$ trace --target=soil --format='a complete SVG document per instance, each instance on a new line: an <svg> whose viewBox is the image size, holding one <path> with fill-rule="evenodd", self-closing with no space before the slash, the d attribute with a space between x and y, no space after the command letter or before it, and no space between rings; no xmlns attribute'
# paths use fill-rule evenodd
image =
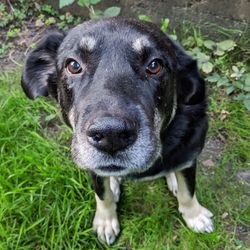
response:
<svg viewBox="0 0 250 250"><path fill-rule="evenodd" d="M25 57L30 50L30 47L40 40L42 36L50 30L53 30L58 29L54 26L50 26L49 29L47 26L37 27L36 26L36 21L35 19L31 19L28 21L23 23L23 27L16 37L11 40L12 45L11 49L9 49L5 55L0 55L0 68L1 72L6 71L13 71L17 69L18 68L22 67L24 60ZM5 29L1 29L0 32L0 42L1 44L6 43L7 38L6 37L7 30Z"/></svg>

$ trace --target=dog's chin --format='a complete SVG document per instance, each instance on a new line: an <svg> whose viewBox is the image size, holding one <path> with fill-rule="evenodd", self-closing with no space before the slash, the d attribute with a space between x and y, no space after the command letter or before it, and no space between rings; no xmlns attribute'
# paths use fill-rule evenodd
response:
<svg viewBox="0 0 250 250"><path fill-rule="evenodd" d="M129 168L122 166L112 165L109 165L105 166L101 166L96 168L92 168L88 167L85 169L88 169L95 173L96 175L106 177L111 176L124 177L130 175L134 173L140 173L145 171L149 168L148 167L136 168Z"/></svg>
<svg viewBox="0 0 250 250"><path fill-rule="evenodd" d="M93 173L94 172L99 176L125 176L129 174L130 173L129 169L126 168L121 166L113 165L109 165L107 166L103 166L93 169Z"/></svg>

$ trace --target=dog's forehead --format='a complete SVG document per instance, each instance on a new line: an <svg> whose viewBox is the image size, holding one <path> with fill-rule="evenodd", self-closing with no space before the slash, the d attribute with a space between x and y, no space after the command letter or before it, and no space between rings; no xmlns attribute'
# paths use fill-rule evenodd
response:
<svg viewBox="0 0 250 250"><path fill-rule="evenodd" d="M141 29L137 26L132 23L121 22L103 21L98 22L88 22L78 26L70 31L64 42L64 46L69 47L73 47L77 46L86 50L91 51L97 47L103 46L112 47L115 43L116 48L120 46L128 45L132 49L139 52L145 47L150 47L154 45L154 37L152 37L150 32L146 29Z"/></svg>
<svg viewBox="0 0 250 250"><path fill-rule="evenodd" d="M122 41L121 47L124 43L129 44L131 48L137 52L141 52L144 47L149 47L153 44L152 43L147 35L144 35L140 34L140 35L132 37L131 35L130 39L127 39L127 36L125 40L122 36L119 40ZM103 43L103 39L107 38L110 37L105 34L101 34L101 36L99 37L92 35L86 34L88 35L83 34L79 42L79 47L85 50L92 51L93 51L100 41ZM108 45L109 43L111 47L112 46L111 41L109 38Z"/></svg>
<svg viewBox="0 0 250 250"><path fill-rule="evenodd" d="M140 52L144 47L150 47L151 43L148 37L149 36L143 35L139 36L139 37L134 39L132 42L132 48L136 51Z"/></svg>
<svg viewBox="0 0 250 250"><path fill-rule="evenodd" d="M104 58L108 55L108 57L113 58L113 62L117 59L126 61L128 58L131 63L134 58L138 58L138 55L142 57L152 55L158 56L157 55L166 57L171 59L170 63L174 62L175 58L172 41L154 24L146 22L142 22L139 20L123 18L116 18L114 19L108 19L96 21L88 21L81 24L70 30L67 34L59 48L57 59L57 64L60 68L64 63L67 58L76 58L80 59L87 55L85 58ZM93 52L90 57L88 52Z"/></svg>
<svg viewBox="0 0 250 250"><path fill-rule="evenodd" d="M97 39L93 36L87 35L83 35L82 39L81 37L79 43L79 47L86 50L91 51L94 49L97 43Z"/></svg>

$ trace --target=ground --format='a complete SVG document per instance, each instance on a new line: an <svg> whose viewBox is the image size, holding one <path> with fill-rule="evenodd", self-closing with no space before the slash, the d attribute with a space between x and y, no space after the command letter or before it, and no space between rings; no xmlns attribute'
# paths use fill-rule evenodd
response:
<svg viewBox="0 0 250 250"><path fill-rule="evenodd" d="M147 250L156 249L250 249L250 195L249 188L250 158L249 154L250 120L249 114L241 103L234 102L221 91L212 87L208 83L209 91L209 104L210 128L205 148L199 160L198 183L197 195L201 203L214 212L215 231L210 234L197 234L192 232L186 227L177 210L177 200L167 189L164 179L148 182L141 182L137 183L130 181L123 182L122 197L119 207L119 212L122 231L117 242L110 248L98 241L92 232L92 223L95 207L94 194L87 174L75 167L70 158L70 129L65 126L57 109L57 105L54 101L43 98L32 101L26 99L20 87L20 74L24 56L27 49L44 31L31 25L29 29L24 30L15 40L15 47L0 59L2 69L0 76L0 156L0 249L143 249Z"/></svg>

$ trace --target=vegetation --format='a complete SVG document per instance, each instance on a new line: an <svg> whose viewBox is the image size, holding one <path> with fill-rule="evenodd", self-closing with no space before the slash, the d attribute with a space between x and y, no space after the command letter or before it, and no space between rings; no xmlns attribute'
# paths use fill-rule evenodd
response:
<svg viewBox="0 0 250 250"><path fill-rule="evenodd" d="M249 62L250 48L247 50L241 47L241 43L230 39L228 39L217 42L207 39L197 32L197 28L190 31L190 29L182 30L185 35L180 33L180 37L177 38L177 32L169 28L170 19L166 18L161 20L161 28L164 33L170 31L170 37L174 40L179 40L180 42L186 49L191 56L197 60L198 65L206 80L211 83L224 90L227 95L231 97L231 100L242 101L246 109L250 111L250 71ZM151 21L150 17L140 14L139 19L146 21ZM192 36L188 35L193 32Z"/></svg>
<svg viewBox="0 0 250 250"><path fill-rule="evenodd" d="M93 6L101 2L103 0L78 0L77 3L80 7L84 7L88 9L89 11L89 15L91 19L96 19L112 17L117 16L121 13L120 12L121 8L116 6L112 6L104 10L96 9L95 10ZM76 1L72 0L59 0L59 7L61 8L71 4Z"/></svg>
<svg viewBox="0 0 250 250"><path fill-rule="evenodd" d="M26 98L20 87L20 69L13 72L7 71L0 73L0 229L0 249L42 249L143 249L147 250L186 249L250 249L249 233L250 209L249 191L244 174L249 172L250 161L249 148L250 129L249 104L249 52L243 41L226 38L220 41L212 41L202 35L196 30L186 28L179 32L170 29L168 19L163 19L161 26L162 30L171 34L173 39L178 39L197 60L208 86L210 126L207 146L199 161L198 184L197 195L202 204L206 205L214 213L215 231L210 234L196 234L186 227L177 210L177 201L168 190L163 179L149 182L136 183L129 181L124 182L121 202L118 206L122 231L118 240L113 246L109 247L99 242L92 232L92 221L95 209L94 195L87 173L76 168L70 158L70 149L71 131L63 124L56 102L41 97L32 102ZM30 17L37 16L34 21L40 20L45 27L58 26L64 30L81 21L68 13L61 15L48 5L35 6L36 2L17 0L17 5L13 4L14 11L8 11L10 7L0 4L0 25L3 32L9 32L0 48L3 56L14 45L15 37L23 28Z"/></svg>
<svg viewBox="0 0 250 250"><path fill-rule="evenodd" d="M64 14L60 13L51 6L47 4L42 4L38 1L32 1L14 0L12 5L9 0L8 2L9 4L0 3L0 29L2 29L4 35L0 35L0 58L5 56L7 52L15 47L15 44L13 44L14 39L18 38L21 31L26 29L30 29L30 25L31 26L38 30L44 27L51 28L55 27L61 30L67 30L71 27L80 23L86 19L86 17L75 16L68 12ZM120 7L112 6L104 10L97 9L92 6L98 4L102 0L78 0L77 2L80 7L88 10L90 19L96 19L105 18L119 15L120 11ZM74 2L75 1L69 0L60 0L59 2L61 8ZM32 26L30 21L35 19Z"/></svg>

